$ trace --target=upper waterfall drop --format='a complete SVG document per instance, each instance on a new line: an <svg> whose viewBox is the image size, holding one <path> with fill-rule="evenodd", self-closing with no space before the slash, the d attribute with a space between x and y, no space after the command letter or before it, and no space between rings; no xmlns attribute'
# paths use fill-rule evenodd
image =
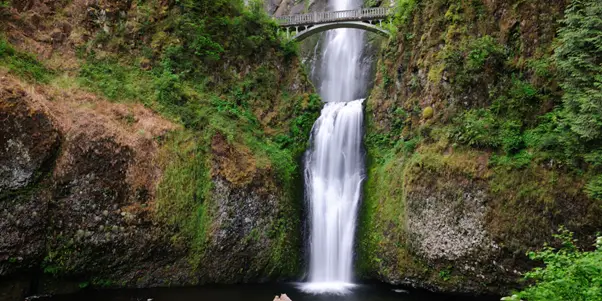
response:
<svg viewBox="0 0 602 302"><path fill-rule="evenodd" d="M310 260L308 281L301 288L310 292L343 292L353 286L353 253L356 218L361 196L361 184L365 177L364 156L362 147L363 125L363 98L366 94L369 73L361 63L361 59L365 41L363 31L355 29L339 29L327 31L322 58L322 65L317 67L322 82L318 84L321 97L326 103L312 130L311 145L306 153L305 162L305 173L306 195L310 211L310 235L309 242ZM346 10L359 8L361 3L354 0L330 0L330 7L334 10Z"/></svg>
<svg viewBox="0 0 602 302"><path fill-rule="evenodd" d="M355 29L339 29L327 31L324 50L322 58L323 63L320 67L320 72L322 76L322 81L319 86L319 92L323 100L327 102L343 102L355 100L363 98L366 92L367 80L366 73L362 68L361 61L364 45L364 31ZM340 10L357 8L353 5L346 6L340 5L334 9ZM335 2L354 2L350 0L332 0Z"/></svg>

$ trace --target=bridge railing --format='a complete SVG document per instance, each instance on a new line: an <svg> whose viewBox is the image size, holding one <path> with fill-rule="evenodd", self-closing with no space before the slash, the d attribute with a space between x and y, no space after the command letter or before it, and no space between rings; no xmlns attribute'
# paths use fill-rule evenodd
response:
<svg viewBox="0 0 602 302"><path fill-rule="evenodd" d="M318 12L280 17L276 18L279 22L281 26L297 26L310 25L340 21L362 21L384 19L389 16L389 9L384 7L380 7L376 8L364 8L356 10L351 10L328 12Z"/></svg>

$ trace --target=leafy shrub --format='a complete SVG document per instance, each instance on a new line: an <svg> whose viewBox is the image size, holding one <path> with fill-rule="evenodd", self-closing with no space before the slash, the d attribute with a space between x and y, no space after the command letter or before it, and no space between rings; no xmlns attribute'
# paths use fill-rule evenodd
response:
<svg viewBox="0 0 602 302"><path fill-rule="evenodd" d="M500 137L502 148L506 153L511 154L516 153L524 147L524 142L521 129L522 125L521 121L513 120L506 120L501 126L500 133Z"/></svg>
<svg viewBox="0 0 602 302"><path fill-rule="evenodd" d="M486 62L491 61L494 66L502 63L505 59L505 53L503 49L491 36L487 35L475 40L470 45L468 54L466 60L466 66L468 71L476 71L481 69L485 66Z"/></svg>
<svg viewBox="0 0 602 302"><path fill-rule="evenodd" d="M546 245L542 251L527 253L532 260L543 261L545 267L538 267L525 274L525 280L535 281L535 284L509 297L504 298L504 300L541 300L556 301L560 300L575 301L602 300L602 237L597 238L594 251L582 251L577 248L573 233L561 227L558 234L553 237L562 241L562 246L558 249Z"/></svg>
<svg viewBox="0 0 602 302"><path fill-rule="evenodd" d="M513 74L509 87L504 87L503 90L499 92L499 96L496 98L491 107L494 112L499 115L508 115L525 120L534 115L537 110L539 110L539 95L537 89L527 81L523 80L517 75Z"/></svg>
<svg viewBox="0 0 602 302"><path fill-rule="evenodd" d="M497 138L497 130L496 119L490 110L483 109L472 109L467 111L454 120L458 126L454 130L453 136L460 142L470 146L481 147L495 147L499 146L499 142Z"/></svg>
<svg viewBox="0 0 602 302"><path fill-rule="evenodd" d="M498 155L496 154L492 155L489 163L493 166L509 169L520 169L525 168L529 166L533 159L533 154L526 150L522 150L515 154Z"/></svg>

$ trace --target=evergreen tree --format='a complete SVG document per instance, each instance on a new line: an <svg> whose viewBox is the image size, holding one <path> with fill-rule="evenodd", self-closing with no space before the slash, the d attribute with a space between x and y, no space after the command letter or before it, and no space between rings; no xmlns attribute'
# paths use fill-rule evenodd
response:
<svg viewBox="0 0 602 302"><path fill-rule="evenodd" d="M566 11L563 26L559 31L559 46L556 50L555 56L561 80L561 86L564 91L563 101L564 107L563 115L566 126L579 136L582 141L587 142L602 139L602 1L596 0L575 0Z"/></svg>

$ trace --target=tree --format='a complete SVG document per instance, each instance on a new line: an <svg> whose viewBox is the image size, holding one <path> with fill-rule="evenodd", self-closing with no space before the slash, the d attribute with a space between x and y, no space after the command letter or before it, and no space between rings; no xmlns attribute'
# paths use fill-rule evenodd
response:
<svg viewBox="0 0 602 302"><path fill-rule="evenodd" d="M598 0L574 0L565 12L565 17L562 22L563 26L559 31L559 45L556 49L555 56L561 81L561 86L564 91L563 101L564 107L564 123L585 142L602 139L602 2Z"/></svg>

